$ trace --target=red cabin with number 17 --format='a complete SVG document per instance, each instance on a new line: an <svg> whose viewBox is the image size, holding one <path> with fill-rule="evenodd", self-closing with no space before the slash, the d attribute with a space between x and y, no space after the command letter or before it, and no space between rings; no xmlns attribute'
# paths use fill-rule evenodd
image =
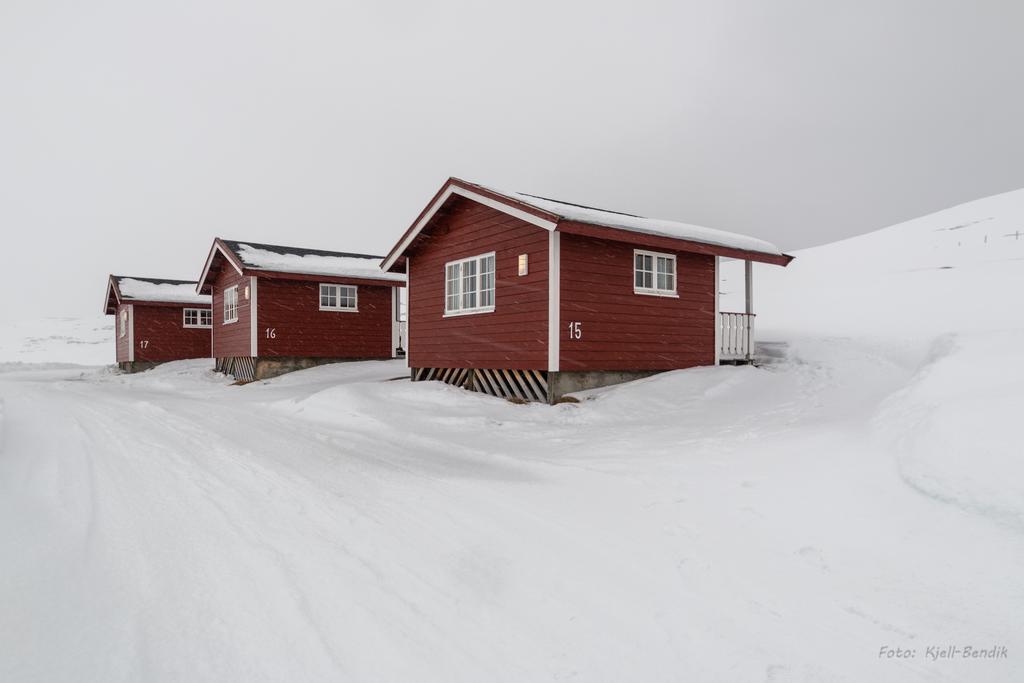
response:
<svg viewBox="0 0 1024 683"><path fill-rule="evenodd" d="M121 369L130 372L141 371L167 361L209 357L211 349L210 333L211 325L210 296L195 293L195 281L175 280L109 275L104 309L106 314L115 316L116 360Z"/></svg>

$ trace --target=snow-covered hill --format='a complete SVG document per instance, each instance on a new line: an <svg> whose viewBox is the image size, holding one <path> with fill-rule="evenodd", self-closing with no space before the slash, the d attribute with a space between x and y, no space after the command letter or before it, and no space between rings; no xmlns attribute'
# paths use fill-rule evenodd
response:
<svg viewBox="0 0 1024 683"><path fill-rule="evenodd" d="M113 364L114 360L114 338L112 317L97 316L86 318L46 318L13 322L0 321L0 363L49 363L91 365Z"/></svg>
<svg viewBox="0 0 1024 683"><path fill-rule="evenodd" d="M409 384L399 362L338 364L237 388L209 371L209 360L174 363L131 377L104 368L0 367L0 680L535 681L1018 681L1023 670L1024 475L1015 422L1024 411L1023 326L1016 314L999 314L1016 296L1024 269L1013 239L1000 251L953 245L948 234L981 236L980 224L1001 230L1024 214L1024 194L1013 192L855 239L801 252L791 269L758 270L757 305L761 335L780 342L764 367L699 368L587 393L580 405L520 406L435 383ZM1007 646L1007 659L931 658L929 648ZM926 298L911 314L899 313L917 298L944 292L941 306ZM987 222L945 231L982 215Z"/></svg>
<svg viewBox="0 0 1024 683"><path fill-rule="evenodd" d="M958 333L1024 328L1024 189L971 202L868 234L819 247L795 252L796 260L787 268L755 264L755 310L761 338L798 335L874 337L895 340L921 340L946 332ZM721 310L743 311L743 275L739 262L723 264Z"/></svg>

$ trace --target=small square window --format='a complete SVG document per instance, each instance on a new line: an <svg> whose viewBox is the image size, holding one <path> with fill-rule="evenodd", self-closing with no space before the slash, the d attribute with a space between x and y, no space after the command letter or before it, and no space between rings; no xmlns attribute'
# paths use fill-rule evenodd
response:
<svg viewBox="0 0 1024 683"><path fill-rule="evenodd" d="M635 250L634 255L634 292L640 294L650 294L664 296L677 296L676 258L675 254L668 254Z"/></svg>
<svg viewBox="0 0 1024 683"><path fill-rule="evenodd" d="M323 311L337 311L358 312L357 286L330 284L320 284L319 289L319 308Z"/></svg>
<svg viewBox="0 0 1024 683"><path fill-rule="evenodd" d="M486 313L494 310L495 302L495 254L491 253L447 263L445 267L445 294L444 303L446 316L474 313Z"/></svg>
<svg viewBox="0 0 1024 683"><path fill-rule="evenodd" d="M187 328L207 328L211 327L212 319L212 311L208 309L185 308L183 311L183 325Z"/></svg>

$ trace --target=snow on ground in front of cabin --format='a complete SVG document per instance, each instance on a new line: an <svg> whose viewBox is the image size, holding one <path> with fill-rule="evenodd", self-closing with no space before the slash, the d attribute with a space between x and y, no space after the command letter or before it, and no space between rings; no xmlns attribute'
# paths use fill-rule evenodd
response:
<svg viewBox="0 0 1024 683"><path fill-rule="evenodd" d="M585 393L581 404L520 406L435 383L409 383L402 362L338 363L238 388L209 370L208 360L177 362L134 376L103 368L2 367L0 382L0 680L385 680L1006 681L1021 680L1024 642L1019 616L1024 606L1024 475L1015 420L1024 410L1024 326L1011 317L1003 329L978 324L974 304L1007 308L1020 289L995 289L988 277L964 278L941 327L920 318L897 330L883 325L889 312L852 296L829 318L813 310L819 287L781 291L766 275L757 285L764 317L779 315L779 328L763 324L773 355L762 367L697 368ZM861 274L832 246L798 252L794 279L809 284L818 258L830 261L831 288ZM928 646L1008 646L1007 660L928 660ZM879 659L882 646L912 649L911 659ZM894 249L918 242L895 228L889 235ZM938 290L948 271L917 271ZM898 300L919 290L909 285L889 294ZM850 239L851 262L868 248ZM861 329L837 327L857 315Z"/></svg>

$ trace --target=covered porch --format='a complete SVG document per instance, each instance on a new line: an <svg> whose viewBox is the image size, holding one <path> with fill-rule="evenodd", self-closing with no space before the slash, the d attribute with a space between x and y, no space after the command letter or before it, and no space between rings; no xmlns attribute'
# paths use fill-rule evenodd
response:
<svg viewBox="0 0 1024 683"><path fill-rule="evenodd" d="M753 310L753 292L752 261L744 259L744 299L745 305L743 311L720 311L718 305L718 297L716 293L716 364L733 364L752 363L754 359L755 335L755 314ZM720 289L722 284L717 281L716 286Z"/></svg>

